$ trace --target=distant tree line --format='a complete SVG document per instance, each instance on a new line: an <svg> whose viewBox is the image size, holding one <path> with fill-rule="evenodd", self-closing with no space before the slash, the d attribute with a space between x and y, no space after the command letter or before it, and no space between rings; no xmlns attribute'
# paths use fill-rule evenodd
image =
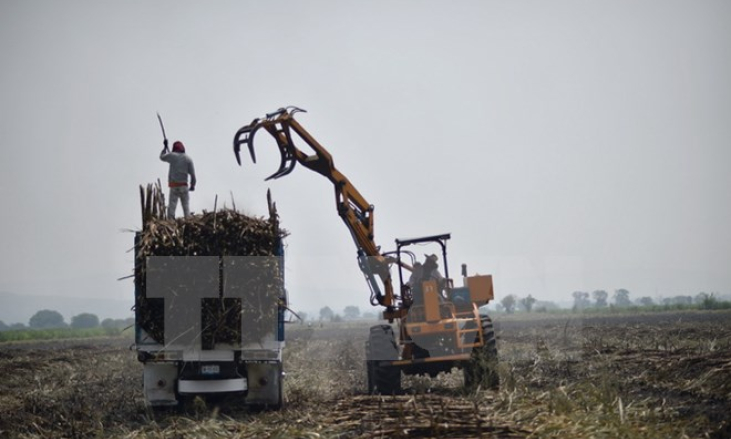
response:
<svg viewBox="0 0 731 439"><path fill-rule="evenodd" d="M328 306L322 307L319 311L319 321L322 322L328 321L333 322L339 322L349 320L356 320L360 319L371 320L375 320L378 315L374 312L362 312L357 306L352 305L344 307L342 314L336 312ZM305 314L306 317L308 313L298 313L301 315ZM304 317L302 320L306 320Z"/></svg>
<svg viewBox="0 0 731 439"><path fill-rule="evenodd" d="M699 293L694 296L681 295L655 300L647 295L632 300L630 291L621 287L611 295L605 290L598 289L591 292L583 291L576 291L572 293L574 311L598 309L650 308L673 309L731 309L731 301L725 301L718 298L714 292L710 294L703 292ZM530 294L524 297L513 294L508 294L495 304L496 311L511 314L518 312L546 312L561 309L555 302L537 300Z"/></svg>
<svg viewBox="0 0 731 439"><path fill-rule="evenodd" d="M622 308L628 307L634 305L630 299L630 292L626 289L616 289L613 295L611 305L609 302L609 293L605 290L594 290L591 294L584 291L576 291L572 293L574 301L573 310L580 310L590 308L605 308L611 306Z"/></svg>
<svg viewBox="0 0 731 439"><path fill-rule="evenodd" d="M546 312L559 309L559 306L554 302L538 300L531 295L530 294L524 297L520 297L514 294L510 294L502 298L500 302L495 305L498 312L504 312L511 315L517 311L528 312Z"/></svg>
<svg viewBox="0 0 731 439"><path fill-rule="evenodd" d="M608 303L609 294L604 290L594 290L591 295L587 292L581 291L576 291L572 294L574 301L573 310L580 310L592 308L605 308L610 307L619 308L640 307L651 308L649 307L715 309L726 309L731 308L731 302L719 300L714 293L709 294L704 292L699 293L695 296L681 295L662 299L658 302L648 296L639 297L633 301L630 297L630 292L626 289L616 289L612 297L612 302Z"/></svg>
<svg viewBox="0 0 731 439"><path fill-rule="evenodd" d="M90 313L81 313L72 317L70 323L66 323L63 316L57 311L45 309L37 312L30 318L27 326L22 323L16 323L9 326L0 320L0 331L27 329L56 329L60 328L83 329L95 328L100 327L108 329L123 329L134 324L134 318L122 319L115 319L107 318L100 321L97 315Z"/></svg>

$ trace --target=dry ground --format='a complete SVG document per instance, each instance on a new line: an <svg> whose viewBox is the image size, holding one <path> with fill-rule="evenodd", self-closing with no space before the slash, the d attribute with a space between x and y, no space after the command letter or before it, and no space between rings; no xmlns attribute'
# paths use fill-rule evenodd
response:
<svg viewBox="0 0 731 439"><path fill-rule="evenodd" d="M290 325L285 356L287 408L278 412L249 412L230 401L197 401L185 412L152 412L143 405L141 383L141 367L126 338L0 344L0 437L95 437L162 438L215 437L238 438L290 437L358 438L365 437L444 438L603 437L612 438L731 437L731 312L686 312L607 316L518 316L496 319L500 357L501 390L465 393L459 371L432 379L412 376L404 380L405 391L403 395L380 397L365 394L363 346L368 324L313 327Z"/></svg>

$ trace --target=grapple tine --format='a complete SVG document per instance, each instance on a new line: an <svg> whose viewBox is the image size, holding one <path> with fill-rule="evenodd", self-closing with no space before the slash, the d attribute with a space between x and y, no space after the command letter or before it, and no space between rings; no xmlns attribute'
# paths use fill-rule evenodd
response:
<svg viewBox="0 0 731 439"><path fill-rule="evenodd" d="M279 174L277 178L287 175L292 172L295 167L296 163L296 161L291 161L289 166L281 173Z"/></svg>
<svg viewBox="0 0 731 439"><path fill-rule="evenodd" d="M292 161L288 162L283 161L278 171L266 178L265 181L279 178L288 174L294 169L296 162Z"/></svg>
<svg viewBox="0 0 731 439"><path fill-rule="evenodd" d="M278 143L278 147L281 155L280 167L277 171L265 179L265 181L272 179L276 179L288 174L293 170L296 164L296 160L294 159L294 155L291 144L287 143Z"/></svg>
<svg viewBox="0 0 731 439"><path fill-rule="evenodd" d="M294 106L290 106L286 109L289 110L290 117L297 113L300 112L306 113L307 111L307 110Z"/></svg>
<svg viewBox="0 0 731 439"><path fill-rule="evenodd" d="M236 159L237 162L239 166L241 166L240 151L240 146L238 143L234 142L234 151Z"/></svg>
<svg viewBox="0 0 731 439"><path fill-rule="evenodd" d="M283 175L281 172L282 172L282 168L281 167L278 171L271 175L266 178L265 177L265 181L276 179Z"/></svg>
<svg viewBox="0 0 731 439"><path fill-rule="evenodd" d="M248 137L246 132L244 131L246 127L244 127L237 132L234 138L233 148L238 165L241 166L241 162L240 153L242 143L248 143ZM243 141L241 138L243 135L245 138Z"/></svg>
<svg viewBox="0 0 731 439"><path fill-rule="evenodd" d="M254 119L250 124L245 126L238 130L234 138L234 151L238 165L241 165L240 153L242 143L247 145L253 162L256 163L256 158L253 145L253 140L255 132L259 127L257 126L259 119Z"/></svg>
<svg viewBox="0 0 731 439"><path fill-rule="evenodd" d="M248 147L250 154L253 163L256 163L256 159L254 147L253 143L251 140L251 138L249 138L247 144L248 142Z"/></svg>

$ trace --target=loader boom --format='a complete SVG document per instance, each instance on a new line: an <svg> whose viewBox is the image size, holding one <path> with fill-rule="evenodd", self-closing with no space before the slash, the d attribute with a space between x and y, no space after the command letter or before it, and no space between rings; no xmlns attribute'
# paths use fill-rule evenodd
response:
<svg viewBox="0 0 731 439"><path fill-rule="evenodd" d="M368 202L343 173L335 167L331 154L294 119L293 114L305 111L295 107L287 107L268 114L263 118L254 119L251 123L238 130L234 139L234 150L237 161L241 165L240 153L242 145L247 144L253 162L257 162L254 150L254 136L259 129L263 129L274 138L281 155L280 168L265 180L280 178L288 174L293 170L297 163L327 178L334 185L337 211L349 230L357 248L359 265L365 276L371 291L371 304L386 306L384 317L390 320L400 315L394 294L389 266L393 259L383 256L374 239L374 206ZM304 142L313 152L308 154L297 147L294 142L295 136ZM383 291L376 279L380 279Z"/></svg>

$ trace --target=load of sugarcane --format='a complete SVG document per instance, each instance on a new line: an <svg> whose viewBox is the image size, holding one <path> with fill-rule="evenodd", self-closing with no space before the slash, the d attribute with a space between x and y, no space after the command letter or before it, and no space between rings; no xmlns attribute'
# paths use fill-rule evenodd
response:
<svg viewBox="0 0 731 439"><path fill-rule="evenodd" d="M162 298L148 288L151 257L162 256L167 258L154 258L156 270L172 265L192 256L212 256L217 258L199 258L195 262L206 260L209 269L214 262L218 277L207 276L206 294L201 299L200 316L185 314L199 311L197 307L175 308L174 318L188 323L200 318L200 332L196 334L203 349L211 349L217 343L239 346L261 342L275 331L278 313L283 305L284 296L282 262L282 238L287 235L279 226L276 209L268 193L269 219L252 217L237 211L235 207L217 210L215 203L213 211L176 219L167 219L163 191L159 182L155 185L140 186L143 228L135 236L135 308L137 324L151 341L168 345L174 340L165 340L165 313L171 311L170 297ZM166 278L164 288L173 292L176 298L189 294L201 294L194 285L197 275Z"/></svg>

